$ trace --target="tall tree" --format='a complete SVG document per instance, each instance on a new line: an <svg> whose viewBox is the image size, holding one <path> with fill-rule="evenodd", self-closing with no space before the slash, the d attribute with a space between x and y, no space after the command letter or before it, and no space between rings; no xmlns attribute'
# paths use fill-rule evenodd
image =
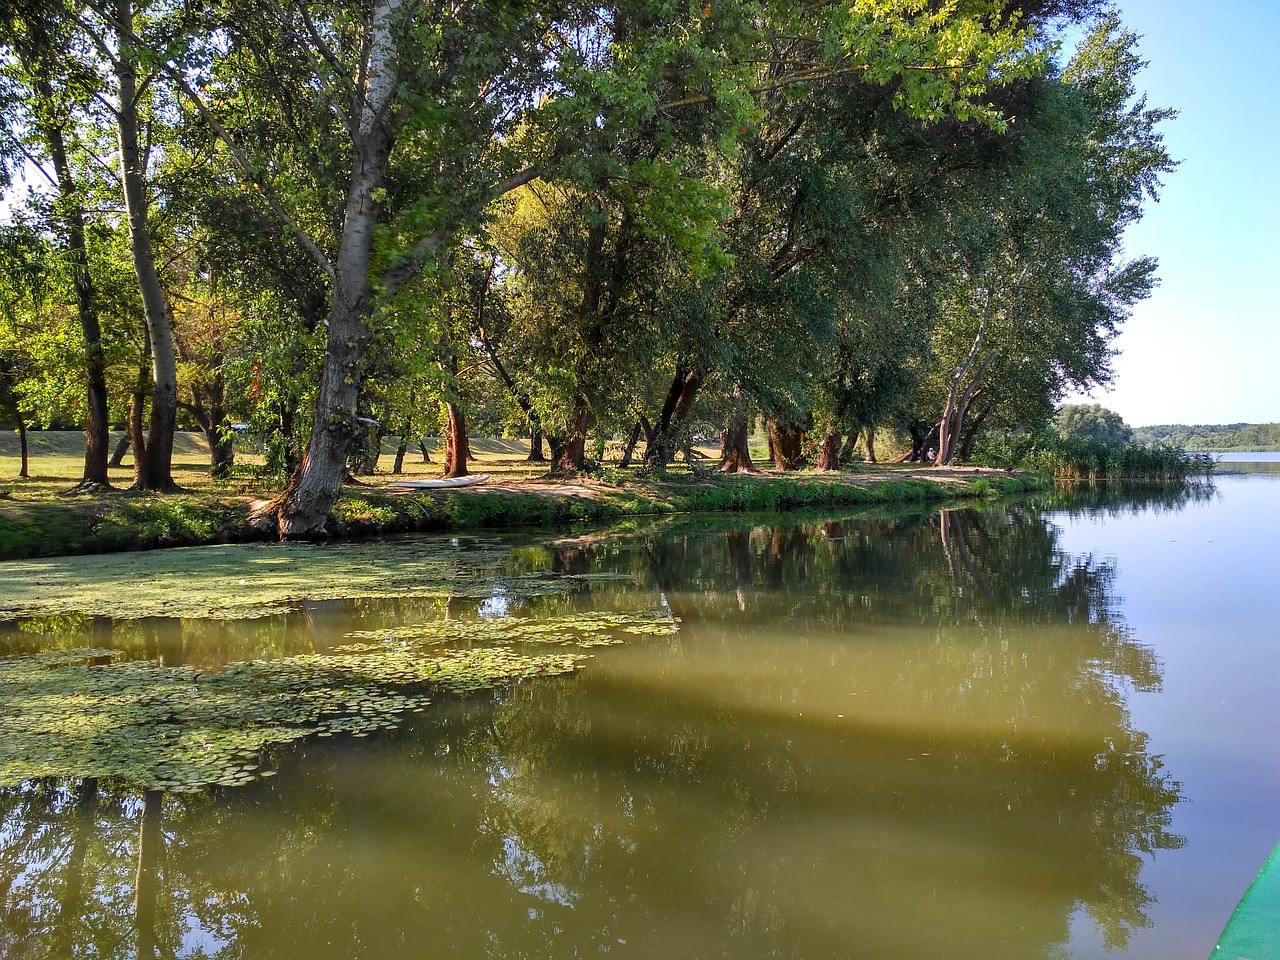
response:
<svg viewBox="0 0 1280 960"><path fill-rule="evenodd" d="M105 354L97 294L90 268L84 191L73 169L67 135L88 100L100 92L95 78L90 71L77 70L69 49L75 40L65 21L54 9L42 4L19 3L5 6L0 24L0 42L8 55L5 74L24 94L14 98L13 109L22 114L29 131L17 155L42 173L54 189L53 224L65 246L65 265L69 269L84 346L85 414L86 447L79 492L108 489L109 419Z"/></svg>

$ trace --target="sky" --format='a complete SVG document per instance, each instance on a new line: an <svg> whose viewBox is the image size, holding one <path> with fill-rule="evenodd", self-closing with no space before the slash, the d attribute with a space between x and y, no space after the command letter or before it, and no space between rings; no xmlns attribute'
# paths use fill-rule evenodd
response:
<svg viewBox="0 0 1280 960"><path fill-rule="evenodd" d="M1112 389L1094 391L1089 398L1121 414L1128 424L1280 422L1280 80L1275 43L1280 34L1280 0L1117 0L1125 23L1141 36L1140 53L1150 64L1137 80L1152 106L1173 107L1181 113L1162 127L1170 153L1182 163L1166 180L1161 197L1124 236L1128 256L1153 255L1159 260L1160 287L1134 310L1117 340Z"/></svg>

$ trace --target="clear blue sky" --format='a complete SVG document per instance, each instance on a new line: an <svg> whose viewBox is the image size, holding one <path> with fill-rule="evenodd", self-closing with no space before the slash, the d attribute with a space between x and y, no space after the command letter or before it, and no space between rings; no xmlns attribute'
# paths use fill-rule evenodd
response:
<svg viewBox="0 0 1280 960"><path fill-rule="evenodd" d="M1182 165L1167 178L1162 197L1125 236L1128 254L1157 256L1161 284L1152 297L1137 306L1116 342L1115 381L1111 391L1095 391L1092 398L1121 414L1130 424L1280 422L1280 68L1275 46L1280 35L1280 0L1117 0L1126 24L1142 36L1140 52L1150 64L1138 80L1153 106L1176 107L1181 115L1164 126L1167 145Z"/></svg>

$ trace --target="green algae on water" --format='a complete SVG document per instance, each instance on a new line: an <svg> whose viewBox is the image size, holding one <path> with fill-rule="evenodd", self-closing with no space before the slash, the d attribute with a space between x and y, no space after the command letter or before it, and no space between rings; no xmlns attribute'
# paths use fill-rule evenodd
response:
<svg viewBox="0 0 1280 960"><path fill-rule="evenodd" d="M497 594L512 599L569 592L602 578L617 579L617 574L565 574L542 570L511 570L509 546L494 539L432 537L370 543L221 545L127 554L0 562L0 619L79 614L132 620L146 617L250 619L288 612L303 598L312 601L376 598L425 597L483 599Z"/></svg>
<svg viewBox="0 0 1280 960"><path fill-rule="evenodd" d="M313 655L238 663L211 675L186 666L169 667L153 661L111 662L116 651L97 649L59 651L0 661L0 785L13 785L35 777L119 778L149 789L192 791L211 785L238 786L271 773L261 767L266 748L311 736L364 735L397 727L406 713L423 709L429 701L420 691L425 685L454 693L471 693L524 677L564 674L575 671L586 657L568 654L523 655L506 648L475 648L422 656L418 648L382 649L375 655Z"/></svg>
<svg viewBox="0 0 1280 960"><path fill-rule="evenodd" d="M614 645L625 642L621 634L661 636L674 634L678 629L678 619L662 611L619 613L588 611L570 615L541 619L507 617L460 621L434 621L377 630L348 632L345 637L358 642L338 648L343 651L382 649L381 644L441 644L463 640L475 643L498 644L532 643L569 645L583 647Z"/></svg>
<svg viewBox="0 0 1280 960"><path fill-rule="evenodd" d="M49 651L0 661L0 787L39 777L118 778L146 788L193 792L210 785L239 786L272 774L263 761L267 748L313 736L364 736L397 728L407 713L424 709L429 689L464 695L522 679L573 673L588 657L581 653L525 653L514 648L523 643L593 647L623 642L623 635L671 635L679 622L664 610L623 613L591 611L545 619L507 618L422 623L394 629L348 633L352 642L330 653L238 662L212 673L189 666L167 666L153 660L118 662L118 651L102 648ZM473 645L441 651L438 644L463 640Z"/></svg>

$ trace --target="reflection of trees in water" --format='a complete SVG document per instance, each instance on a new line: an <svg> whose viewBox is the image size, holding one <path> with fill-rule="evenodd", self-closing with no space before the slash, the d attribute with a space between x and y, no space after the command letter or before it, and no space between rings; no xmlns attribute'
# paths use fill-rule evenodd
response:
<svg viewBox="0 0 1280 960"><path fill-rule="evenodd" d="M1167 830L1177 790L1127 716L1126 690L1158 688L1160 665L1119 620L1110 565L1060 551L1055 528L1025 510L819 522L524 549L516 566L635 574L647 587L595 584L571 594L513 600L509 613L562 613L585 607L653 606L659 592L684 621L683 634L608 653L639 667L612 670L604 659L582 679L521 685L465 704L449 701L400 737L309 750L274 781L204 799L152 800L87 783L0 791L0 883L6 884L0 952L15 956L185 955L335 957L557 957L631 948L640 955L1040 957L1067 939L1069 918L1082 907L1118 947L1150 902L1138 876L1143 856L1179 843ZM388 622L479 616L487 599L383 601L357 613Z"/></svg>
<svg viewBox="0 0 1280 960"><path fill-rule="evenodd" d="M1047 490L1026 499L1038 509L1065 513L1071 516L1104 516L1112 518L1137 515L1143 513L1178 514L1188 506L1213 501L1219 495L1211 478L1193 478L1183 482L1164 484L1150 484L1098 481L1056 484Z"/></svg>

